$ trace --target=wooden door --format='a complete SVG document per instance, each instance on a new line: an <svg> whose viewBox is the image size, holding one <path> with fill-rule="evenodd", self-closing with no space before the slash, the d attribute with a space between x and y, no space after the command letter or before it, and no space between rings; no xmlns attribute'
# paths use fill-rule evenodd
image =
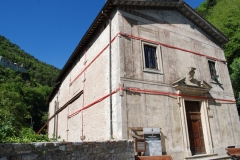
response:
<svg viewBox="0 0 240 160"><path fill-rule="evenodd" d="M186 112L188 129L190 145L190 150L191 148L192 155L200 154L204 154L206 153L204 141L202 127L201 119L200 106L199 102L195 101L185 101Z"/></svg>

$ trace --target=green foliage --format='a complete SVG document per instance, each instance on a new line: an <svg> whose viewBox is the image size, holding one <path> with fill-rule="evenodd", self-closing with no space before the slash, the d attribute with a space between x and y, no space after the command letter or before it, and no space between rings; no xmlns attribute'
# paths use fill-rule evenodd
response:
<svg viewBox="0 0 240 160"><path fill-rule="evenodd" d="M201 15L205 17L209 14L209 10L210 10L217 4L217 0L206 0L196 9L198 13L202 14Z"/></svg>
<svg viewBox="0 0 240 160"><path fill-rule="evenodd" d="M239 95L240 87L239 83L240 79L239 80L240 76L240 58L235 58L233 62L230 67L231 67L231 68L233 72L231 75L231 79L232 83L235 93L235 95Z"/></svg>
<svg viewBox="0 0 240 160"><path fill-rule="evenodd" d="M207 1L205 1L195 10L204 17L207 15L208 11L208 10L207 7L208 9L207 5L208 5Z"/></svg>
<svg viewBox="0 0 240 160"><path fill-rule="evenodd" d="M210 22L226 35L230 40L224 47L224 49L228 64L231 65L235 58L240 57L240 9L239 11L240 5L240 1L234 0L230 1L222 0L218 0L218 3L210 10L208 15L206 17ZM229 73L232 73L231 69Z"/></svg>
<svg viewBox="0 0 240 160"><path fill-rule="evenodd" d="M16 129L13 124L15 119L14 118L12 115L6 116L4 116L4 111L5 110L1 110L1 112L3 111L3 114L0 115L1 124L0 127L0 140L1 140L0 142L9 137L16 136L17 134L16 135L17 131L14 129Z"/></svg>
<svg viewBox="0 0 240 160"><path fill-rule="evenodd" d="M27 71L26 73L17 72L11 69L0 66L0 142L22 142L39 141L47 139L45 136L37 136L34 131L38 131L42 126L46 122L48 109L48 105L46 104L47 98L51 91L53 86L54 80L59 73L59 69L39 61L19 48L17 45L13 44L8 40L2 36L0 36L0 55L12 62L19 64L23 64ZM33 127L33 130L26 128Z"/></svg>
<svg viewBox="0 0 240 160"><path fill-rule="evenodd" d="M22 143L39 142L47 142L52 141L46 136L48 135L37 134L30 128L22 128L21 133L20 131L19 135L15 136L7 137L1 142L6 143Z"/></svg>

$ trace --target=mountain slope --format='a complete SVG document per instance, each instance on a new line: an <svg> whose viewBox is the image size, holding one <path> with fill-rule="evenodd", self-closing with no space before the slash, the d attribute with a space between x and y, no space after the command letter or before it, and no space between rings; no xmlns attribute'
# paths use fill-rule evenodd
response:
<svg viewBox="0 0 240 160"><path fill-rule="evenodd" d="M21 64L23 64L26 69L27 69L27 73L29 74L33 81L43 85L52 86L55 79L59 72L59 71L60 70L55 67L47 64L36 59L32 56L29 54L24 52L24 50L20 49L16 44L12 44L9 40L4 37L0 35L0 55L14 63Z"/></svg>
<svg viewBox="0 0 240 160"><path fill-rule="evenodd" d="M36 131L41 127L46 120L47 116L48 107L46 103L46 100L51 90L57 75L59 74L60 70L55 67L39 61L29 54L26 53L16 45L11 43L9 40L2 36L0 36L0 56L4 57L4 59L13 62L11 63L23 64L26 70L26 72L15 71L9 68L0 65L0 142L7 138L7 137L18 136L18 135L23 127L32 127Z"/></svg>

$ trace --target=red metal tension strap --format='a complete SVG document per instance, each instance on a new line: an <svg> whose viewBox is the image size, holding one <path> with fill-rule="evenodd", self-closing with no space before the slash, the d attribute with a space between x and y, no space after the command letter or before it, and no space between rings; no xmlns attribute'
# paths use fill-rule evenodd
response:
<svg viewBox="0 0 240 160"><path fill-rule="evenodd" d="M115 94L116 93L120 90L122 89L120 88L117 89L106 95L93 102L88 105L84 107L69 115L68 118L70 118L76 115L82 111L88 108L89 108L94 105L100 102L105 99L111 95Z"/></svg>
<svg viewBox="0 0 240 160"><path fill-rule="evenodd" d="M196 52L192 51L177 47L160 42L154 41L140 37L136 36L121 32L120 32L114 36L110 43L111 43L115 40L118 35L124 36L127 37L138 40L142 40L148 42L161 45L166 47L179 50L190 53L200 56L201 56L218 61L225 63L227 62L224 60L223 60L210 56ZM85 70L87 70L90 65L106 50L109 46L111 44L107 44L97 55L79 74L75 77L73 81L71 81L69 85L71 86L82 74Z"/></svg>
<svg viewBox="0 0 240 160"><path fill-rule="evenodd" d="M70 86L83 74L85 70L87 70L90 65L105 51L109 46L116 38L118 35L118 34L115 36L114 36L110 43L105 46L94 58L88 65L87 64L85 68L84 66L84 69L70 82L69 86Z"/></svg>
<svg viewBox="0 0 240 160"><path fill-rule="evenodd" d="M136 88L128 88L128 91L133 92L141 93L152 94L160 95L173 96L179 96L193 98L200 99L215 100L223 101L227 102L236 103L236 101L234 100L229 100L216 98L206 97L200 96L196 96L184 94L179 94L168 92L164 92L153 90L144 90Z"/></svg>
<svg viewBox="0 0 240 160"><path fill-rule="evenodd" d="M211 59L225 63L227 62L224 60L223 60L210 56L196 52L192 51L177 47L167 44L155 41L154 41L140 37L132 35L126 33L120 32L119 35L127 37L138 40L142 40L148 42L161 45L166 47L179 50L190 53L201 56L203 56L207 58Z"/></svg>
<svg viewBox="0 0 240 160"><path fill-rule="evenodd" d="M135 88L119 88L114 91L108 94L86 106L69 115L68 118L70 118L76 115L82 111L88 108L89 108L105 99L111 95L115 94L116 93L120 90L124 90L132 92L140 93L153 94L157 95L174 96L179 96L193 98L198 99L215 100L227 102L236 103L236 101L235 100L231 100L215 98L206 97L200 96L196 96L184 94L178 94L170 92L165 92L153 90L146 90Z"/></svg>

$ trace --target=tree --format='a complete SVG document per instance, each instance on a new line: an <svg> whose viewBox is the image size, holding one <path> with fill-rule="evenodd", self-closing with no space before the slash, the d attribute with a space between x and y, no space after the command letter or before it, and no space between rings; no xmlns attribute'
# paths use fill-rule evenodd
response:
<svg viewBox="0 0 240 160"><path fill-rule="evenodd" d="M21 136L26 135L31 135L32 133L30 126L31 126L31 119L34 123L33 128L36 132L40 129L45 122L48 109L46 102L47 98L51 91L54 81L60 70L52 66L38 60L21 50L17 45L13 44L3 36L0 36L0 55L13 63L23 64L27 71L23 73L4 67L0 65L0 142L4 142L21 141ZM37 140L37 138L33 135L32 140Z"/></svg>

